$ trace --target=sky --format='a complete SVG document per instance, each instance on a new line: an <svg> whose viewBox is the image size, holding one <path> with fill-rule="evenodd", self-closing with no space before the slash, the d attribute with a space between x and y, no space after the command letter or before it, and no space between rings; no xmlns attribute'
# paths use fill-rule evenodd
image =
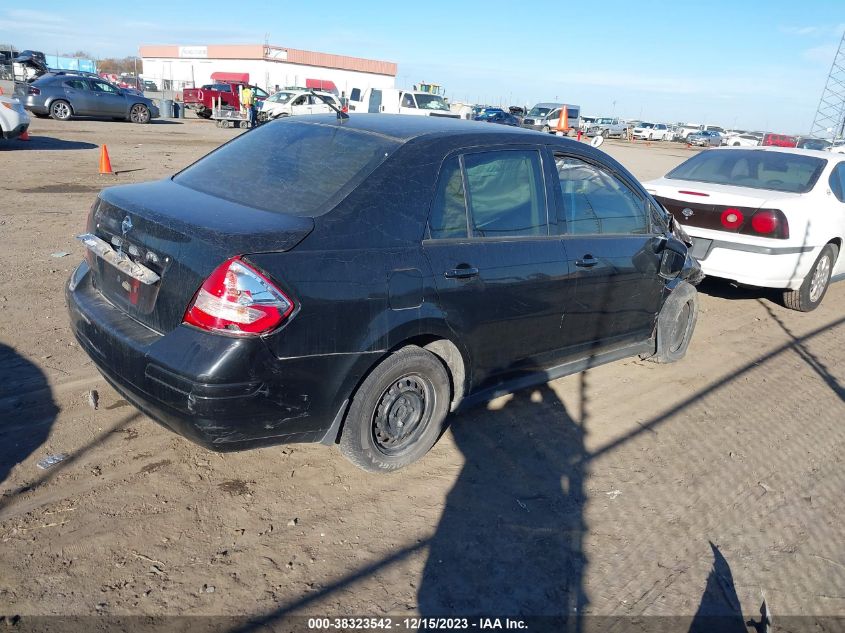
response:
<svg viewBox="0 0 845 633"><path fill-rule="evenodd" d="M539 101L557 100L582 106L582 114L668 122L698 122L736 128L807 134L845 27L844 0L796 0L627 1L522 3L515 0L464 2L456 0L337 2L333 0L254 3L251 9L232 10L233 3L212 0L173 2L147 0L135 15L131 4L81 0L70 3L43 0L28 9L0 7L0 42L51 54L85 49L98 58L135 55L142 44L258 43L392 61L398 63L397 87L408 87L423 80L441 84L451 99L491 104L530 105Z"/></svg>

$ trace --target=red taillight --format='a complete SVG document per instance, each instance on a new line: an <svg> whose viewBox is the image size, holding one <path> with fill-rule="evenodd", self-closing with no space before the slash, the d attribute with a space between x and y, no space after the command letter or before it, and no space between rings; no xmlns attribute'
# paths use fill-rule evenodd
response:
<svg viewBox="0 0 845 633"><path fill-rule="evenodd" d="M34 95L36 96L41 94L41 92L39 88L32 86L31 85L28 89L28 94L30 95Z"/></svg>
<svg viewBox="0 0 845 633"><path fill-rule="evenodd" d="M740 209L731 207L724 209L721 215L721 222L724 227L730 230L736 230L743 224L744 217Z"/></svg>
<svg viewBox="0 0 845 633"><path fill-rule="evenodd" d="M225 262L214 270L198 291L184 315L184 322L209 331L238 336L255 336L275 330L294 310L293 302L265 276L242 261L238 256Z"/></svg>
<svg viewBox="0 0 845 633"><path fill-rule="evenodd" d="M763 234L772 234L778 227L778 218L773 211L764 210L756 212L751 220L751 226L755 232Z"/></svg>

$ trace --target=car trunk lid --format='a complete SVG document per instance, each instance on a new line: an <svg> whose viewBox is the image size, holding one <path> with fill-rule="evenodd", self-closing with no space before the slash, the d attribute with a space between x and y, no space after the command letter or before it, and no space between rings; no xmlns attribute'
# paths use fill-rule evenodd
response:
<svg viewBox="0 0 845 633"><path fill-rule="evenodd" d="M146 282L141 281L126 267L118 267L89 250L86 255L93 272L93 284L102 295L134 319L159 332L169 332L180 324L188 305L202 283L215 268L230 257L257 252L275 252L291 250L314 229L313 218L257 209L228 201L184 187L170 180L154 182L105 189L100 195L89 215L88 232L107 243L117 252L152 271ZM148 284L156 275L160 279Z"/></svg>

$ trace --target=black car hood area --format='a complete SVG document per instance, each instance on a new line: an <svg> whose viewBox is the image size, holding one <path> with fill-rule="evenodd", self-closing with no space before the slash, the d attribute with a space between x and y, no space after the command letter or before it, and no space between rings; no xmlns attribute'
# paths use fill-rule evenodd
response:
<svg viewBox="0 0 845 633"><path fill-rule="evenodd" d="M288 251L303 240L314 228L314 219L247 207L192 190L168 180L115 187L102 191L89 216L88 231L120 248L134 260L154 270L162 278L155 286L141 289L142 297L127 291L125 283L102 264L94 269L94 282L102 294L137 320L160 332L167 332L178 326L190 301L202 283L215 268L229 258L250 253Z"/></svg>

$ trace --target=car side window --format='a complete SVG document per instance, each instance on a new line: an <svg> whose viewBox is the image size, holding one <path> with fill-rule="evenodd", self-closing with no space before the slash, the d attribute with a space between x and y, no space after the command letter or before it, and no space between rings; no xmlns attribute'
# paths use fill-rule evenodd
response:
<svg viewBox="0 0 845 633"><path fill-rule="evenodd" d="M845 202L845 163L840 163L834 167L829 179L829 183L831 190L837 199L841 202Z"/></svg>
<svg viewBox="0 0 845 633"><path fill-rule="evenodd" d="M304 105L307 103L308 99L308 95L302 95L293 101L291 105L296 106Z"/></svg>
<svg viewBox="0 0 845 633"><path fill-rule="evenodd" d="M649 224L646 201L618 178L604 169L570 156L554 155L563 202L561 223L569 234L646 234L649 230Z"/></svg>
<svg viewBox="0 0 845 633"><path fill-rule="evenodd" d="M471 232L473 237L503 237L548 235L548 224L544 178L539 152L530 150L503 150L464 155L464 163Z"/></svg>
<svg viewBox="0 0 845 633"><path fill-rule="evenodd" d="M436 191L431 205L429 227L431 239L467 238L467 218L466 201L463 180L459 159L453 156L446 161L441 169Z"/></svg>
<svg viewBox="0 0 845 633"><path fill-rule="evenodd" d="M408 93L403 94L402 107L413 108L417 108L413 95Z"/></svg>
<svg viewBox="0 0 845 633"><path fill-rule="evenodd" d="M93 81L92 83L95 91L115 94L117 91L113 85L104 82L98 81Z"/></svg>
<svg viewBox="0 0 845 633"><path fill-rule="evenodd" d="M64 82L65 87L72 89L79 90L88 90L89 88L88 83L83 80L75 79L77 80L68 80Z"/></svg>

